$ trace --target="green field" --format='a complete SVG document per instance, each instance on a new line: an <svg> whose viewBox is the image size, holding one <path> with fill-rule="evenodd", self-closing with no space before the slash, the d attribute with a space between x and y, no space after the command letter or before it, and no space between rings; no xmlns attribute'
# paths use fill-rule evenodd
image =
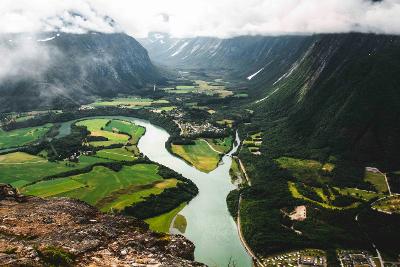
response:
<svg viewBox="0 0 400 267"><path fill-rule="evenodd" d="M388 191L387 184L385 178L385 176L381 173L376 173L368 171L365 172L364 181L371 183L379 193L387 193Z"/></svg>
<svg viewBox="0 0 400 267"><path fill-rule="evenodd" d="M110 160L87 156L81 156L78 163L54 162L50 162L43 158L38 156L34 156L23 152L16 152L3 155L0 155L0 183L10 183L16 187L20 187L28 183L40 180L41 178L57 174L73 170L83 168L98 162L109 162Z"/></svg>
<svg viewBox="0 0 400 267"><path fill-rule="evenodd" d="M212 83L206 81L200 80L195 80L196 85L179 85L174 88L176 89L170 88L163 89L167 92L177 94L185 94L192 93L210 95L217 95L222 98L228 96L233 95L234 94L230 91L226 89L225 85Z"/></svg>
<svg viewBox="0 0 400 267"><path fill-rule="evenodd" d="M51 124L46 124L46 125L38 127L23 128L6 132L0 128L0 149L8 148L13 147L23 146L38 140L44 136L48 132L51 127Z"/></svg>
<svg viewBox="0 0 400 267"><path fill-rule="evenodd" d="M393 196L387 197L378 201L374 203L373 208L377 209L377 210L389 213L395 213L400 214L400 197L399 195L395 195Z"/></svg>
<svg viewBox="0 0 400 267"><path fill-rule="evenodd" d="M103 149L96 152L96 156L101 158L114 160L119 161L133 161L137 159L137 158L134 153L128 150L127 151L127 147L125 148Z"/></svg>
<svg viewBox="0 0 400 267"><path fill-rule="evenodd" d="M341 189L339 188L335 188L338 190L343 194L345 195L349 195L355 197L360 198L366 201L368 201L376 197L381 197L384 195L382 194L377 194L377 193L359 189L355 188L345 188Z"/></svg>
<svg viewBox="0 0 400 267"><path fill-rule="evenodd" d="M326 202L331 196L326 196L322 191L322 190L323 189L310 187L310 188L314 189L317 194L320 195L322 200L325 200L323 201L317 201L309 198L301 194L298 189L295 183L291 182L288 182L288 186L289 190L294 198L296 198L311 202L312 203L316 204L328 209L341 210L346 209L353 208L357 207L360 203L359 202L355 202L348 206L344 207L340 207L332 205L331 204Z"/></svg>
<svg viewBox="0 0 400 267"><path fill-rule="evenodd" d="M141 185L136 184L114 192L108 197L103 199L102 203L108 203L104 205L100 205L102 211L121 210L125 207L142 201L146 197L150 196L152 194L157 195L163 192L167 188L177 187L178 180L174 179L166 179L161 181L157 181L153 183Z"/></svg>
<svg viewBox="0 0 400 267"><path fill-rule="evenodd" d="M206 139L209 144L216 150L223 154L225 154L231 150L233 142L233 137L231 136L228 137L216 139Z"/></svg>
<svg viewBox="0 0 400 267"><path fill-rule="evenodd" d="M182 203L180 206L167 213L161 215L156 217L150 218L145 220L145 222L149 224L151 230L158 232L168 233L172 222L176 215L185 207L187 203Z"/></svg>
<svg viewBox="0 0 400 267"><path fill-rule="evenodd" d="M195 140L195 145L176 145L172 144L171 148L172 152L185 160L191 164L199 170L205 172L209 172L213 170L217 167L220 160L220 154L211 149L209 145L203 140Z"/></svg>
<svg viewBox="0 0 400 267"><path fill-rule="evenodd" d="M131 97L127 97L125 98L115 98L111 100L103 101L97 101L91 104L90 105L94 107L115 106L132 108L134 109L151 106L155 104L166 104L170 103L166 100L155 100L148 98Z"/></svg>
<svg viewBox="0 0 400 267"><path fill-rule="evenodd" d="M170 179L164 180L158 173L158 166L153 164L138 164L131 166L125 166L118 172L109 169L101 166L94 167L91 172L58 179L43 181L21 188L22 193L29 195L33 195L43 197L59 196L68 197L79 199L97 207L104 211L116 210L120 210L129 205L143 200L143 198L152 194L159 194L166 188L175 187L177 183L177 179Z"/></svg>
<svg viewBox="0 0 400 267"><path fill-rule="evenodd" d="M130 122L126 121L119 120L99 119L89 119L85 120L79 121L75 124L79 126L84 126L91 132L90 136L99 136L104 137L108 139L108 141L98 141L90 142L90 144L96 147L103 146L109 146L115 144L124 144L128 142L128 141L132 144L137 144L140 138L145 132L145 128L134 124Z"/></svg>
<svg viewBox="0 0 400 267"><path fill-rule="evenodd" d="M324 172L329 173L335 168L334 164L329 163L323 164L317 161L313 160L301 159L286 157L281 157L275 160L275 161L281 168L289 170L292 175L297 179L304 182L313 182L315 181L321 183L325 183L329 181L329 176L322 175Z"/></svg>

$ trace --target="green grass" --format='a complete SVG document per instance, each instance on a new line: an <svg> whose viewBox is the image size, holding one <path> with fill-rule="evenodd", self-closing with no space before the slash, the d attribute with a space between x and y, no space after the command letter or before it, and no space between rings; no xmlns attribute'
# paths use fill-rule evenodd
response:
<svg viewBox="0 0 400 267"><path fill-rule="evenodd" d="M385 178L383 174L366 171L365 173L364 180L367 182L369 182L374 185L374 186L379 193L387 193L388 191L388 190Z"/></svg>
<svg viewBox="0 0 400 267"><path fill-rule="evenodd" d="M134 153L124 148L116 148L112 149L103 149L99 151L96 152L96 156L99 157L103 158L108 159L119 161L133 161L137 159L137 158Z"/></svg>
<svg viewBox="0 0 400 267"><path fill-rule="evenodd" d="M117 120L111 120L111 122L104 128L106 131L123 133L128 134L131 136L130 143L135 144L137 144L139 140L145 133L145 128L143 127L127 121Z"/></svg>
<svg viewBox="0 0 400 267"><path fill-rule="evenodd" d="M400 197L399 195L395 195L393 196L387 197L378 201L374 203L373 208L377 209L377 210L386 212L391 213L395 213L400 214Z"/></svg>
<svg viewBox="0 0 400 267"><path fill-rule="evenodd" d="M44 136L48 132L51 127L51 124L47 124L39 127L32 127L19 129L6 132L0 128L0 149L3 149L13 147L23 146L38 140Z"/></svg>
<svg viewBox="0 0 400 267"><path fill-rule="evenodd" d="M91 132L91 136L100 136L104 137L108 139L108 141L100 141L90 142L90 144L96 147L103 146L109 146L115 144L124 144L129 142L136 145L139 140L145 133L145 128L134 124L130 122L120 120L98 119L90 119L88 120L83 120L76 123L76 125L84 126ZM127 135L130 134L131 138Z"/></svg>
<svg viewBox="0 0 400 267"><path fill-rule="evenodd" d="M161 215L156 217L150 218L145 220L145 222L149 224L150 229L157 232L168 233L172 222L176 215L185 207L187 203L182 203L180 206L167 213Z"/></svg>
<svg viewBox="0 0 400 267"><path fill-rule="evenodd" d="M163 192L167 188L176 187L178 180L174 179L165 179L167 180L158 181L150 184L140 185L134 185L112 193L107 199L103 199L103 203L107 203L104 205L99 204L99 208L105 212L113 210L121 210L127 206L143 201L145 197L147 197L152 194L157 195Z"/></svg>
<svg viewBox="0 0 400 267"><path fill-rule="evenodd" d="M18 187L30 182L40 180L41 178L77 169L80 169L98 162L109 162L110 160L87 156L81 156L78 163L69 163L68 165L64 162L50 162L41 157L35 156L20 152L16 152L3 155L0 156L0 183L10 183Z"/></svg>
<svg viewBox="0 0 400 267"><path fill-rule="evenodd" d="M22 193L29 195L33 195L43 197L47 197L56 195L60 194L80 188L85 186L84 184L68 178L58 178L60 179L56 179L47 181L39 182L35 184L22 189Z"/></svg>
<svg viewBox="0 0 400 267"><path fill-rule="evenodd" d="M103 211L120 210L129 205L142 201L144 197L154 194L160 194L164 189L177 186L178 181L175 179L168 179L164 180L158 173L158 166L153 164L139 164L131 166L124 166L118 173L105 167L99 166L95 167L91 172L64 178L44 181L22 188L21 193L43 197L61 196L79 199L97 207Z"/></svg>
<svg viewBox="0 0 400 267"><path fill-rule="evenodd" d="M70 197L82 200L92 205L97 206L98 202L109 195L113 192L132 185L138 185L151 183L162 180L164 179L157 174L158 166L153 164L139 164L131 166L124 166L121 171L116 172L104 167L95 167L91 172L69 177L69 178L85 185L85 187L59 195L62 196ZM102 204L98 206L104 206Z"/></svg>
<svg viewBox="0 0 400 267"><path fill-rule="evenodd" d="M190 86L184 85L178 85L180 86L176 86L176 90L182 90L193 89L196 87L191 85Z"/></svg>
<svg viewBox="0 0 400 267"><path fill-rule="evenodd" d="M91 104L90 105L94 107L111 106L122 106L130 108L140 108L154 105L155 104L165 104L170 103L166 100L155 100L148 98L128 97L124 98L115 98L111 100L107 101L97 101Z"/></svg>
<svg viewBox="0 0 400 267"><path fill-rule="evenodd" d="M230 151L232 147L233 141L233 137L231 136L228 137L216 139L206 139L211 146L216 150L223 154L224 154Z"/></svg>
<svg viewBox="0 0 400 267"><path fill-rule="evenodd" d="M376 197L382 197L383 195L384 194L379 194L377 193L359 189L355 188L334 188L341 192L341 194L345 195L349 195L355 197L360 198L366 201L368 201Z"/></svg>
<svg viewBox="0 0 400 267"><path fill-rule="evenodd" d="M176 145L172 144L171 148L172 152L185 160L191 164L199 170L205 172L209 172L213 170L217 167L220 160L220 154L211 149L205 141L201 140L195 140L195 145Z"/></svg>
<svg viewBox="0 0 400 267"><path fill-rule="evenodd" d="M173 228L177 229L181 234L185 233L187 225L187 221L185 217L186 216L180 215L182 214L177 214L173 222Z"/></svg>
<svg viewBox="0 0 400 267"><path fill-rule="evenodd" d="M316 201L306 197L301 194L298 190L295 183L291 182L288 182L288 186L289 190L294 198L296 198L311 202L312 203L316 204L325 208L330 209L337 210L341 210L353 208L357 207L360 203L356 202L346 207L340 207L334 206L330 204L323 202ZM322 197L326 199L326 196Z"/></svg>
<svg viewBox="0 0 400 267"><path fill-rule="evenodd" d="M281 168L289 170L292 175L297 179L304 182L311 182L316 181L321 183L325 183L329 181L329 177L327 176L321 175L323 169L328 172L334 168L334 164L329 170L324 168L325 165L315 160L301 159L286 157L281 157L275 160L275 161Z"/></svg>

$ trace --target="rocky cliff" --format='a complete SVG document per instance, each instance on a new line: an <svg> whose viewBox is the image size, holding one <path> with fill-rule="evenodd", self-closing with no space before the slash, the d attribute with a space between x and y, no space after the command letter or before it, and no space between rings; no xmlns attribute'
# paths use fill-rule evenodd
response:
<svg viewBox="0 0 400 267"><path fill-rule="evenodd" d="M15 189L7 185L0 185L0 266L7 266L205 266L193 261L194 255L194 245L182 236L161 234L149 231L147 224L137 219L101 213L91 206L83 202L66 198L40 199L42 198L21 196Z"/></svg>

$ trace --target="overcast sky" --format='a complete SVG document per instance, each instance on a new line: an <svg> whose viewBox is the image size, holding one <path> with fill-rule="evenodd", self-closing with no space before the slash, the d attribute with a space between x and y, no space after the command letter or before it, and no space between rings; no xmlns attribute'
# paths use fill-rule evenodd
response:
<svg viewBox="0 0 400 267"><path fill-rule="evenodd" d="M69 32L85 32L89 30L105 32L123 31L135 37L146 37L149 31L166 32L176 37L208 36L229 37L238 35L259 34L263 35L297 33L343 32L353 31L400 34L400 0L387 0L377 3L373 3L368 0L0 0L0 32L29 32L59 30ZM109 17L114 20L116 26L111 27ZM76 16L77 13L82 14L86 19Z"/></svg>

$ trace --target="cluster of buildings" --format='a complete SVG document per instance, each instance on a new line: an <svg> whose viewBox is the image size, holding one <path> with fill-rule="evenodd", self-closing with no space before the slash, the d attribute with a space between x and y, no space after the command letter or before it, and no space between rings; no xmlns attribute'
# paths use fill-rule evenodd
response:
<svg viewBox="0 0 400 267"><path fill-rule="evenodd" d="M327 266L326 257L321 254L317 253L307 253L307 251L296 251L298 252L293 252L280 255L263 259L263 264L266 266L298 267L314 266L319 267L323 267Z"/></svg>
<svg viewBox="0 0 400 267"><path fill-rule="evenodd" d="M174 121L179 127L181 131L181 135L187 137L199 135L203 133L209 133L211 132L216 134L220 134L224 133L224 129L216 126L207 121L205 121L202 123L197 123L185 120L184 117L184 111L183 111L179 109L175 109L168 112L168 115L172 117Z"/></svg>
<svg viewBox="0 0 400 267"><path fill-rule="evenodd" d="M351 251L340 251L338 254L339 260L342 267L353 267L357 266L370 267L375 267L376 265L374 261L374 259L368 252L364 251L357 251L359 252Z"/></svg>

